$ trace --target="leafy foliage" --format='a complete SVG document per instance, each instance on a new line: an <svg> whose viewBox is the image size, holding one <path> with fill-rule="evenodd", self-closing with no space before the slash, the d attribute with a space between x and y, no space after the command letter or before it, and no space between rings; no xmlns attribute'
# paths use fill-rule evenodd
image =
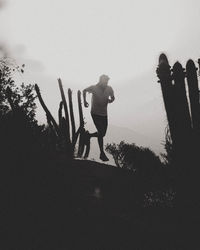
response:
<svg viewBox="0 0 200 250"><path fill-rule="evenodd" d="M173 165L174 157L174 151L172 141L170 134L169 128L167 125L165 133L165 138L164 147L166 151L166 153L162 153L161 156L163 158L165 165L171 166Z"/></svg>
<svg viewBox="0 0 200 250"><path fill-rule="evenodd" d="M22 159L31 154L38 152L47 145L47 133L45 133L45 126L39 126L35 117L36 111L36 107L35 100L36 96L34 92L34 85L28 84L27 86L23 83L18 86L13 79L14 79L14 73L23 74L25 66L24 64L20 67L15 65L12 60L6 59L5 58L0 60L0 136L1 140L0 145L0 150L3 156L8 160L11 158L16 160L18 158ZM12 154L13 158L9 156Z"/></svg>
<svg viewBox="0 0 200 250"><path fill-rule="evenodd" d="M0 115L4 115L8 112L10 111L10 102L9 104L7 93L9 87L10 91L11 97L14 106L20 108L26 115L31 122L36 122L35 117L35 113L36 107L35 100L36 96L33 91L34 87L35 86L30 84L26 85L23 83L19 86L18 87L13 79L13 74L16 73L23 74L25 65L24 64L20 67L15 65L11 60L4 58L0 60Z"/></svg>
<svg viewBox="0 0 200 250"><path fill-rule="evenodd" d="M128 169L134 172L133 177L133 182L135 186L135 198L138 204L147 207L169 207L173 206L174 194L172 187L171 177L171 173L170 169L166 165L162 163L159 157L153 151L148 148L144 147L139 147L133 143L131 144L122 141L118 144L113 143L111 144L107 144L106 151L112 155L114 159L117 166L123 168Z"/></svg>
<svg viewBox="0 0 200 250"><path fill-rule="evenodd" d="M119 144L115 144L115 143L106 145L106 151L112 155L114 159L116 164L118 167L127 168L136 171L147 166L151 166L154 168L158 167L162 164L159 157L155 155L155 153L148 148L136 146L134 143L130 144L126 143L122 140Z"/></svg>

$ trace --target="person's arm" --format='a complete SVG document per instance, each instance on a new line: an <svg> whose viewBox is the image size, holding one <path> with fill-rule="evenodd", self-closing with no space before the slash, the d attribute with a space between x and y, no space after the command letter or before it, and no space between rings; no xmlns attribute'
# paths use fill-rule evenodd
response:
<svg viewBox="0 0 200 250"><path fill-rule="evenodd" d="M114 92L111 86L110 89L110 93L108 101L108 103L112 103L115 99Z"/></svg>
<svg viewBox="0 0 200 250"><path fill-rule="evenodd" d="M89 105L86 99L86 93L89 92L87 93L92 93L93 89L93 86L91 86L89 87L84 89L83 92L83 96L84 106L87 108Z"/></svg>

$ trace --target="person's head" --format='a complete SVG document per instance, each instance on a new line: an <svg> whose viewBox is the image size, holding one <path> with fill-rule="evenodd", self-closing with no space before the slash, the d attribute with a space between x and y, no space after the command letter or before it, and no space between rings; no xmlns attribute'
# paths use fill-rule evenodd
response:
<svg viewBox="0 0 200 250"><path fill-rule="evenodd" d="M99 79L99 83L105 85L107 85L110 78L106 75L101 75Z"/></svg>

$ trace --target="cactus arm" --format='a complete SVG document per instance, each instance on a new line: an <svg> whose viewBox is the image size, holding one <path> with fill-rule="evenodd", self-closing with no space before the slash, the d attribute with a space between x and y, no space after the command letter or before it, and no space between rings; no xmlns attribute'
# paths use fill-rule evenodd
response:
<svg viewBox="0 0 200 250"><path fill-rule="evenodd" d="M60 103L58 112L59 124L60 130L62 126L62 112L63 106L63 102L61 101Z"/></svg>
<svg viewBox="0 0 200 250"><path fill-rule="evenodd" d="M37 94L37 96L41 105L45 112L48 118L52 123L55 129L57 135L60 136L60 131L58 126L55 120L48 109L44 102L40 92L40 90L37 84L35 84L35 90Z"/></svg>
<svg viewBox="0 0 200 250"><path fill-rule="evenodd" d="M69 87L68 91L69 107L70 111L71 125L72 140L72 144L74 144L75 136L76 129L74 115L73 108L72 95L72 91Z"/></svg>
<svg viewBox="0 0 200 250"><path fill-rule="evenodd" d="M186 65L186 70L187 78L189 93L190 102L192 118L193 129L198 130L200 130L200 111L199 94L198 81L197 74L197 70L195 65L193 61L191 60L189 60Z"/></svg>
<svg viewBox="0 0 200 250"><path fill-rule="evenodd" d="M67 138L66 138L69 144L71 142L70 139L69 123L69 117L67 104L63 88L61 79L59 78L58 80L60 92L61 94L61 96L63 103L65 114L66 126L66 130Z"/></svg>

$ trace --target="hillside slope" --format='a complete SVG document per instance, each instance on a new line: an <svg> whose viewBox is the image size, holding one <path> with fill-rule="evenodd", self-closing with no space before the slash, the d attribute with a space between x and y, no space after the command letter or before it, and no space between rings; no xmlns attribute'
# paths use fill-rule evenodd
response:
<svg viewBox="0 0 200 250"><path fill-rule="evenodd" d="M137 198L133 196L134 184L133 174L129 171L91 161L75 160L66 162L65 157L55 158L52 157L47 160L41 161L34 159L27 166L27 162L20 166L11 166L9 171L5 171L3 178L1 177L2 193L1 218L1 234L0 249L7 249L109 249L190 249L186 247L190 247L195 249L197 231L192 229L195 225L199 225L199 220L187 220L187 218L182 219L181 215L174 210L170 209L144 209L137 207L133 201ZM188 229L193 232L192 238L188 236Z"/></svg>

